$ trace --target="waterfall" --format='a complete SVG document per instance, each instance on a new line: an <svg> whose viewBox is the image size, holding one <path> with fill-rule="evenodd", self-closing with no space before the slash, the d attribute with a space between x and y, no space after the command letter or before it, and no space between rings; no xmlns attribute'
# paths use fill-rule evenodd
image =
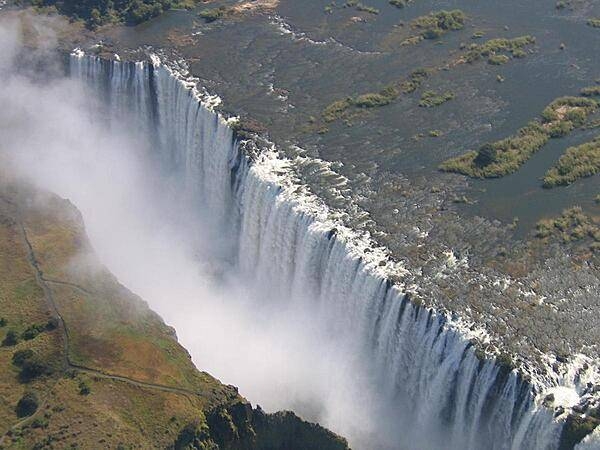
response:
<svg viewBox="0 0 600 450"><path fill-rule="evenodd" d="M227 121L204 102L202 93L158 61L134 63L104 60L75 53L71 57L71 75L87 82L105 98L109 115L116 120L125 119L149 136L165 170L177 174L184 190L198 207L210 212L211 220L234 238L232 248L234 270L255 282L253 288L267 302L288 302L313 313L313 325L336 344L339 351L358 359L370 369L370 383L385 406L385 414L380 418L382 431L395 433L394 443L382 443L381 447L412 449L531 449L548 450L558 448L562 423L553 419L552 411L542 407L534 388L514 371L506 370L493 359L479 360L476 350L454 319L416 304L386 277L375 256L381 256L381 250L370 248L370 242L337 221L322 202L301 185L293 174L293 162L279 154L273 146L251 154L235 136Z"/></svg>

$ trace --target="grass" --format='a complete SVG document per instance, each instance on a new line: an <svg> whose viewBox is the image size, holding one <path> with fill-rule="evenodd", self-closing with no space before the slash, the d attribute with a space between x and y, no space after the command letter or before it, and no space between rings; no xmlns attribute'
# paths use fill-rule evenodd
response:
<svg viewBox="0 0 600 450"><path fill-rule="evenodd" d="M557 138L567 135L574 129L583 127L588 117L597 110L598 104L595 100L585 97L562 97L555 100L545 108L541 115L541 119L533 121L519 130L517 134L502 140L484 145L478 151L470 151L460 156L444 161L439 167L442 171L459 173L476 178L488 178L501 177L516 172L533 154L539 150L552 138Z"/></svg>
<svg viewBox="0 0 600 450"><path fill-rule="evenodd" d="M1 199L8 194L0 187L0 308L7 326L0 328L0 339L4 338L9 329L15 330L20 337L25 332L30 339L22 339L14 346L0 348L0 437L19 420L15 412L16 405L26 392L34 392L40 400L40 414L32 418L31 427L15 433L7 441L26 449L47 440L64 448L75 442L85 448L116 448L119 443L166 447L173 443L181 424L170 425L169 418L173 415L187 419L202 417L201 411L213 404L224 401L226 388L210 376L196 370L186 352L175 340L170 329L136 297L125 289L107 272L99 267L80 279L67 278L69 263L86 246L82 228L73 219L74 215L67 203L52 196L43 201L49 208L43 212L22 209L29 237L40 260L45 276L80 283L96 295L87 297L73 288L52 286L55 299L62 307L74 301L72 309L65 307L65 319L78 347L90 348L84 341L88 337L102 337L102 345L93 347L95 353L86 355L89 359L97 358L108 364L97 368L104 370L119 369L121 375L151 380L154 373L155 379L202 392L202 396L188 399L177 394L157 392L107 380L71 379L63 372L61 363L62 345L61 333L52 325L48 326L49 314L42 291L35 279L11 209ZM123 348L120 358L110 362L111 348Z"/></svg>
<svg viewBox="0 0 600 450"><path fill-rule="evenodd" d="M600 172L600 136L591 141L575 147L568 148L564 155L561 156L555 166L548 170L543 179L543 185L547 188L570 184L581 178L590 177Z"/></svg>

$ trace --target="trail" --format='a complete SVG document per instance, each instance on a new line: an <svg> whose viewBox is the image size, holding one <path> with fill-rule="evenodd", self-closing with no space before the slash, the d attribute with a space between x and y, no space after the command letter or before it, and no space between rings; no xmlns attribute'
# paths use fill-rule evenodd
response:
<svg viewBox="0 0 600 450"><path fill-rule="evenodd" d="M49 283L68 286L76 289L87 295L93 295L90 291L76 284L59 280L45 278L41 269L25 227L19 218L17 221L22 240L27 252L27 259L33 270L36 281L43 291L45 301L53 317L58 320L63 343L62 362L63 371L74 370L99 378L122 382L138 387L151 389L188 396L202 396L202 392L184 388L146 382L121 375L107 373L100 370L72 362L70 358L70 339L67 325L56 303ZM43 410L47 402L43 400L34 414L23 419L12 426L0 439L1 446L9 432L15 430L25 425L34 419Z"/></svg>

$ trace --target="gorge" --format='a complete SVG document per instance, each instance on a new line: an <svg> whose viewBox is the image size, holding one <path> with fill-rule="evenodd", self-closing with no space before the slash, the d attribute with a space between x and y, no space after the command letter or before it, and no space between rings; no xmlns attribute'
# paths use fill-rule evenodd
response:
<svg viewBox="0 0 600 450"><path fill-rule="evenodd" d="M460 20L451 31L406 41L418 21L446 16L430 0L400 5L372 0L379 9L321 4L321 0L253 2L214 0L214 18L200 5L170 10L134 27L111 23L68 21L40 7L22 13L21 5L0 3L0 244L3 257L0 267L0 358L8 369L1 372L0 446L47 448L56 439L88 447L154 447L235 450L358 449L391 450L483 449L592 450L600 449L599 264L600 221L597 177L584 176L576 185L547 191L536 183L564 146L589 141L600 123L600 111L590 77L597 68L591 27L584 27L578 47L568 39L596 6L584 0L540 12L535 5L454 4L469 10L452 12ZM568 136L557 136L513 174L501 180L477 180L438 171L439 163L488 141L496 143L486 158L494 161L503 142L555 98L554 85L564 96L586 86L588 110ZM41 356L50 365L35 378L22 378L23 359ZM31 416L22 419L16 405L34 391L44 400ZM498 54L466 63L462 54L497 46ZM575 201L582 204L553 219L546 216ZM44 323L25 307L47 308ZM503 55L519 38L528 45ZM484 44L464 43L489 35Z"/></svg>
<svg viewBox="0 0 600 450"><path fill-rule="evenodd" d="M71 75L86 82L107 102L108 118L138 123L143 135L152 135L152 153L161 168L182 182L176 189L210 224L209 228L227 231L228 245L219 245L220 257L213 248L207 251L212 261L221 259L223 270L236 275L239 301L246 301L240 326L265 327L269 339L281 341L281 366L305 366L300 370L307 377L328 367L330 380L321 386L302 386L307 382L285 373L287 380L271 380L273 367L255 371L267 387L248 384L217 365L208 367L219 376L237 383L245 394L271 408L292 407L305 416L318 421L349 437L355 448L416 448L471 448L558 448L561 437L561 423L553 421L553 412L541 406L543 390L552 388L526 382L520 375L492 359L481 359L457 320L417 305L387 278L378 261L387 257L379 251L363 256L371 242L344 227L293 178L293 163L272 149L253 151L252 143L237 138L225 119L214 112L192 84L152 54L152 60L139 63L101 60L76 51L70 59ZM239 348L228 348L229 358L249 365L242 370L252 372L252 358L245 360L245 352L263 351L253 335L240 334ZM169 314L152 301L152 293L122 279L169 320ZM173 320L185 343L194 353L196 336ZM204 366L211 360L201 351L193 357ZM119 268L108 265L121 278Z"/></svg>

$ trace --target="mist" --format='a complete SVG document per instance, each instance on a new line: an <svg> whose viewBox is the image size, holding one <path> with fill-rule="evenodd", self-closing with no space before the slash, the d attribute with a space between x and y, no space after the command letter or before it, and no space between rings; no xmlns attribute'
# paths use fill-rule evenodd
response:
<svg viewBox="0 0 600 450"><path fill-rule="evenodd" d="M389 424L385 424L382 401L373 387L373 374L319 316L319 311L305 309L311 302L290 302L278 295L278 280L271 284L244 277L230 256L235 237L216 226L209 210L201 207L173 174L165 173L151 155L154 143L131 121L111 120L97 95L75 80L56 75L41 77L16 64L20 56L31 51L23 47L22 29L18 21L3 19L0 23L0 156L3 165L19 176L39 187L71 200L82 213L89 238L100 260L125 286L140 296L176 330L181 343L190 352L197 367L210 373L225 383L238 386L242 395L267 410L292 409L306 419L318 421L347 437L355 447L374 448L373 439L384 444Z"/></svg>

